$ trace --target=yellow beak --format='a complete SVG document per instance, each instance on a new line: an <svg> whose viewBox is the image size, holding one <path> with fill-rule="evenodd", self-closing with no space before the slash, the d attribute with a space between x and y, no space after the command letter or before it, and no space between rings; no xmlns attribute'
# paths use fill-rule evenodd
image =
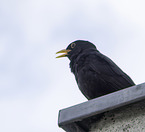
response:
<svg viewBox="0 0 145 132"><path fill-rule="evenodd" d="M66 53L56 57L57 58L66 57L68 54L68 52L72 51L68 49L67 50L65 49L59 51L55 53L57 54L60 53Z"/></svg>

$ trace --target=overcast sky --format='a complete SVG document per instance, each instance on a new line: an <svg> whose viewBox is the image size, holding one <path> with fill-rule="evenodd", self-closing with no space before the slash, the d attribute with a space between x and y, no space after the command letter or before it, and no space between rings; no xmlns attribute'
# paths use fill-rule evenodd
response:
<svg viewBox="0 0 145 132"><path fill-rule="evenodd" d="M67 58L57 59L55 53L60 50L66 48L68 44L75 40L81 39L90 41L95 44L99 51L111 58L115 63L133 79L136 84L145 83L145 4L144 0L94 0L75 0L71 1L65 0L15 0L0 0L0 132L64 132L57 124L59 110L82 102L87 101L78 88L74 77L69 68L69 61Z"/></svg>

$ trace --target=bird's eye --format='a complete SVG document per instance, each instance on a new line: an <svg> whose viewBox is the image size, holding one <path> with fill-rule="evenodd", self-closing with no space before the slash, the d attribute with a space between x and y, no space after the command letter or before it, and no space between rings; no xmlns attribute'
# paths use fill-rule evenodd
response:
<svg viewBox="0 0 145 132"><path fill-rule="evenodd" d="M73 43L71 44L71 48L73 48L77 45L74 43Z"/></svg>

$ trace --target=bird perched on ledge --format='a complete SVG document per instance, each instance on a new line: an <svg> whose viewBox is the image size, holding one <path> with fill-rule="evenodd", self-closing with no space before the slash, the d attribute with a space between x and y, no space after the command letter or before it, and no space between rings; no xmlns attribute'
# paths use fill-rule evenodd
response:
<svg viewBox="0 0 145 132"><path fill-rule="evenodd" d="M56 53L66 53L55 58L66 57L68 57L70 61L70 66L71 70L75 76L78 86L81 91L88 100L104 95L135 85L135 84L130 77L126 74L110 59L104 55L99 52L96 48L95 45L88 41L78 40L73 42L67 47L68 48L59 51Z"/></svg>

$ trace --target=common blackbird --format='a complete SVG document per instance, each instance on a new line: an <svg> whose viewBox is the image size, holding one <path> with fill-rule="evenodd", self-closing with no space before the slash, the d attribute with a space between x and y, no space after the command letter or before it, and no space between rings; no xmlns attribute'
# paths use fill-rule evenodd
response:
<svg viewBox="0 0 145 132"><path fill-rule="evenodd" d="M70 58L70 66L71 70L75 76L78 86L81 91L88 100L116 91L135 85L135 84L129 76L125 73L110 59L101 53L96 49L95 45L88 41L81 40L77 40L69 44L69 46L65 49L59 51L56 53L66 53L55 58L66 57Z"/></svg>

